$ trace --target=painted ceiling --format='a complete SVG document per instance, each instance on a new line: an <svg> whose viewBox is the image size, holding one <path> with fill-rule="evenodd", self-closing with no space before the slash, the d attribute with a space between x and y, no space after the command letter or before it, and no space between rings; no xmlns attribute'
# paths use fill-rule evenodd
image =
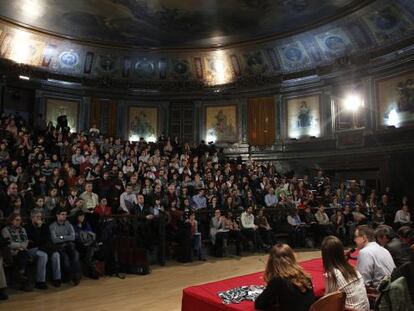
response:
<svg viewBox="0 0 414 311"><path fill-rule="evenodd" d="M230 45L222 48L200 49L144 49L133 47L116 48L112 44L100 45L90 42L82 42L18 26L14 23L0 19L0 58L20 64L26 64L40 69L45 72L97 80L103 78L132 87L144 85L153 88L181 85L194 85L200 87L230 84L250 79L259 80L263 78L276 79L284 74L301 73L335 63L339 58L348 57L370 56L379 51L392 51L393 47L400 49L414 43L414 0L375 0L348 14L341 16L315 27L302 27L301 31L280 37L273 37L259 42L255 41L241 45ZM64 17L71 4L76 10L93 12L93 5L100 8L95 10L102 18L108 15L112 4L113 19L117 18L119 12L131 12L132 4L145 3L140 0L91 0L85 1L65 0L16 0L10 1L0 0L0 13L31 25L36 23L55 24L56 28L48 30L58 33L65 33L81 38L87 31L96 40L115 40L117 31L101 30L99 26L89 27L90 18L81 19L76 23L66 22ZM329 1L297 0L275 1L243 0L243 5L232 12L238 12L246 7L259 12L272 11L277 7L299 11L296 15L292 13L290 22L285 20L286 27L275 26L269 34L297 27L300 13L310 17L319 3L322 11L314 14L320 16L325 9L333 14L340 8L355 5L354 1ZM210 34L211 27L204 24L193 32L189 31L180 40L172 39L178 32L171 26L171 38L167 40L161 39L160 33L155 31L150 38L158 38L156 44L148 46L175 44L189 45L193 47L210 46L214 41ZM212 2L221 7L234 1L182 1L164 0L156 2L148 2L147 10L155 11L172 7L182 8L185 12L194 10L187 8L191 2L195 8L206 2L209 8ZM49 18L38 18L31 20L28 12L26 17L17 15L24 13L16 7L23 2L42 5L52 12ZM248 24L251 30L242 40L253 39L266 33L267 29ZM192 22L175 22L176 27L191 27ZM119 35L123 42L136 42L131 37ZM229 37L232 37L231 26L222 28ZM203 44L193 45L195 41L205 40ZM40 10L39 16L43 17L49 15ZM61 15L61 23L52 21ZM130 26L124 29L142 29ZM174 25L173 19L166 19ZM55 13L59 6L60 14ZM266 7L263 3L272 3ZM103 24L110 24L109 19ZM54 6L58 2L63 5ZM234 41L219 41L222 43ZM308 16L302 11L309 12Z"/></svg>
<svg viewBox="0 0 414 311"><path fill-rule="evenodd" d="M315 0L69 0L0 0L0 16L37 29L78 39L95 42L151 47L163 47L194 48L222 46L272 36L282 36L295 31L300 31L347 13L372 1L362 0L331 0L327 1Z"/></svg>

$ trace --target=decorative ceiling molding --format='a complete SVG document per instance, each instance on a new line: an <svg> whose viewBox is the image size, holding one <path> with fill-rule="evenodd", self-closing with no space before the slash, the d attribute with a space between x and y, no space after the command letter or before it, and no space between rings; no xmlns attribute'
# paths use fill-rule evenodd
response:
<svg viewBox="0 0 414 311"><path fill-rule="evenodd" d="M144 87L150 89L170 89L185 90L226 86L235 84L241 86L275 83L287 78L292 79L306 75L325 74L333 69L355 65L363 65L374 56L378 57L394 49L400 49L407 45L414 36L414 2L409 0L378 0L351 14L314 29L285 38L257 44L206 51L138 51L134 49L120 49L116 47L91 45L81 43L22 28L4 21L0 21L0 57L18 63L22 63L46 72L50 75L58 75L72 77L88 81L99 81L103 87Z"/></svg>

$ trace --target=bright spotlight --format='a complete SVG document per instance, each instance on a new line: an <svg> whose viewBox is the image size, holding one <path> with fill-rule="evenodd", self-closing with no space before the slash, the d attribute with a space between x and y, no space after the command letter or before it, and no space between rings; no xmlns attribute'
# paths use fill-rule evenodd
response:
<svg viewBox="0 0 414 311"><path fill-rule="evenodd" d="M150 135L152 136L147 136L145 139L146 142L150 142L155 143L156 141L156 136L154 135Z"/></svg>
<svg viewBox="0 0 414 311"><path fill-rule="evenodd" d="M217 136L213 134L209 134L211 133L207 134L206 139L207 142L211 142L215 143L217 139Z"/></svg>
<svg viewBox="0 0 414 311"><path fill-rule="evenodd" d="M131 142L135 142L139 141L140 137L137 135L131 135L129 138L129 139Z"/></svg>
<svg viewBox="0 0 414 311"><path fill-rule="evenodd" d="M344 107L345 109L350 111L355 112L360 108L364 106L364 103L360 96L356 95L348 95L344 100Z"/></svg>
<svg viewBox="0 0 414 311"><path fill-rule="evenodd" d="M400 122L400 118L396 109L394 107L389 113L388 120L386 120L386 124L389 126L392 126L399 127Z"/></svg>

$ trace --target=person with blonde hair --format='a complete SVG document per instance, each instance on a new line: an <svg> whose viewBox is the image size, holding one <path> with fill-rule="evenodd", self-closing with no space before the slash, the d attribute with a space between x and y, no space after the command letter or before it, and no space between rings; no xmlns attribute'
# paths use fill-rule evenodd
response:
<svg viewBox="0 0 414 311"><path fill-rule="evenodd" d="M345 308L357 311L368 311L370 308L364 281L361 275L352 265L347 262L342 242L336 236L327 236L322 242L321 247L323 264L325 272L325 295L337 291L341 291L347 294L346 295Z"/></svg>
<svg viewBox="0 0 414 311"><path fill-rule="evenodd" d="M267 286L260 296L255 300L255 308L263 310L277 304L280 311L294 310L297 311L307 311L315 300L311 278L297 263L295 254L290 246L286 244L276 244L270 251L264 275L264 279L267 284Z"/></svg>

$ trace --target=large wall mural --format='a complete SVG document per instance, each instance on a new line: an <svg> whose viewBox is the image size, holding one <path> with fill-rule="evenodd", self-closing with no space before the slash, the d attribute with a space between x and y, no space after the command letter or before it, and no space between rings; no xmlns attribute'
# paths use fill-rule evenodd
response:
<svg viewBox="0 0 414 311"><path fill-rule="evenodd" d="M414 2L407 0L378 0L351 14L314 29L281 39L211 50L193 49L147 51L130 48L119 48L102 45L93 45L24 29L4 21L0 21L0 57L41 68L53 72L94 79L102 77L122 81L129 85L150 83L154 85L172 82L193 82L201 86L210 86L230 84L249 77L271 77L315 68L333 63L340 57L354 53L369 52L381 47L387 46L414 35ZM275 1L275 6L285 5L292 8L308 5L312 8L314 1ZM129 1L116 1L123 6L134 3L143 3L143 1ZM261 1L243 1L245 6L251 3L258 6ZM87 24L93 22L93 17L79 20ZM116 5L111 1L103 1L107 4ZM272 6L273 1L262 1ZM338 4L342 1L331 1Z"/></svg>

